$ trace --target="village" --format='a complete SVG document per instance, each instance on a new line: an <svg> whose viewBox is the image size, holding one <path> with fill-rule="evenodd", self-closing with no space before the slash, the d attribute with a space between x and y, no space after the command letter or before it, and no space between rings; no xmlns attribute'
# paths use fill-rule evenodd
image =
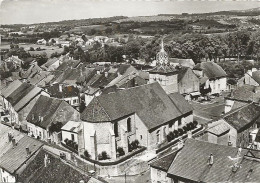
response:
<svg viewBox="0 0 260 183"><path fill-rule="evenodd" d="M172 183L205 182L260 182L260 61L259 50L260 32L256 29L249 33L241 29L232 30L222 37L213 33L209 36L206 28L198 35L193 32L189 35L156 34L128 33L113 34L112 29L105 28L98 33L95 28L100 26L93 24L87 26L90 33L76 27L67 31L57 31L57 24L51 25L23 25L18 31L14 28L0 28L4 35L0 39L5 41L1 46L1 85L0 108L1 117L0 128L0 182L51 182L105 183L110 182L121 183ZM134 18L115 17L105 21L105 26L116 23L122 26L121 22L132 22ZM238 35L241 35L240 42L236 43ZM35 33L46 30L43 34ZM218 44L224 43L223 49ZM196 26L192 29L197 30Z"/></svg>

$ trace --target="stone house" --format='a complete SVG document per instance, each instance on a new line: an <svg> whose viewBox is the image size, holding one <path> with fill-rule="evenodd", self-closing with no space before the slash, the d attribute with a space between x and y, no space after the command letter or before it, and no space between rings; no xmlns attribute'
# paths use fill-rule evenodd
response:
<svg viewBox="0 0 260 183"><path fill-rule="evenodd" d="M45 96L40 96L38 100L36 102L28 115L26 119L27 121L28 135L45 141L49 141L53 142L58 143L61 141L61 130L62 126L66 124L69 120L78 121L79 119L79 112L66 102L62 100Z"/></svg>
<svg viewBox="0 0 260 183"><path fill-rule="evenodd" d="M200 78L201 84L201 93L218 94L220 94L222 91L226 91L227 89L227 75L225 71L217 64L213 62L201 62L203 63L198 63L193 69L194 73Z"/></svg>
<svg viewBox="0 0 260 183"><path fill-rule="evenodd" d="M91 101L81 115L82 124L79 130L79 153L82 154L86 149L94 160L96 159L98 154L105 150L112 159L116 159L116 150L121 146L124 150L126 154L130 151L128 145L135 140L139 141L140 145L148 148L148 150L154 150L158 145L166 140L166 136L169 132L179 128L188 123L193 121L193 109L183 97L179 94L172 94L168 96L158 82L154 83L117 91L109 94L102 94Z"/></svg>

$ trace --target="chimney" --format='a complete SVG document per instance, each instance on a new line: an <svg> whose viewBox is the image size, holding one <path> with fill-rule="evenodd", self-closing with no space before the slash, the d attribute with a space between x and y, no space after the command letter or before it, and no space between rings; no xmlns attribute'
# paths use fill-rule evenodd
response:
<svg viewBox="0 0 260 183"><path fill-rule="evenodd" d="M12 138L12 142L13 148L16 144L16 142L14 138Z"/></svg>
<svg viewBox="0 0 260 183"><path fill-rule="evenodd" d="M211 153L208 160L208 163L211 167L213 164L213 157L212 153Z"/></svg>
<svg viewBox="0 0 260 183"><path fill-rule="evenodd" d="M42 123L43 120L43 116L42 115L40 119Z"/></svg>
<svg viewBox="0 0 260 183"><path fill-rule="evenodd" d="M106 78L108 77L108 72L106 72L104 73Z"/></svg>
<svg viewBox="0 0 260 183"><path fill-rule="evenodd" d="M59 84L59 92L62 92L62 86L63 85Z"/></svg>
<svg viewBox="0 0 260 183"><path fill-rule="evenodd" d="M192 133L193 132L189 131L187 133L188 138L192 138Z"/></svg>
<svg viewBox="0 0 260 183"><path fill-rule="evenodd" d="M8 133L8 138L10 143L12 141L13 137L11 133Z"/></svg>
<svg viewBox="0 0 260 183"><path fill-rule="evenodd" d="M26 147L27 158L28 157L30 156L30 152L29 147Z"/></svg>
<svg viewBox="0 0 260 183"><path fill-rule="evenodd" d="M45 154L44 159L44 167L47 167L48 161L48 156L49 155Z"/></svg>
<svg viewBox="0 0 260 183"><path fill-rule="evenodd" d="M181 138L177 145L178 149L181 149L183 146L183 142Z"/></svg>

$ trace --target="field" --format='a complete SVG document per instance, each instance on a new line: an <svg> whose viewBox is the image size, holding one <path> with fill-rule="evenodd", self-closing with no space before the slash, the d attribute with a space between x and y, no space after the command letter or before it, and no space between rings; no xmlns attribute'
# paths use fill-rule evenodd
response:
<svg viewBox="0 0 260 183"><path fill-rule="evenodd" d="M44 52L46 53L49 58L51 54L57 52L57 53L61 53L63 50L63 48L59 48L58 46L50 46L34 44L25 44L22 43L18 44L20 48L21 47L22 47L32 55L42 54ZM0 49L8 49L10 48L10 44L1 44L0 47ZM30 50L31 46L32 47L35 49L39 47L42 49L46 49L44 50L38 51L29 51Z"/></svg>
<svg viewBox="0 0 260 183"><path fill-rule="evenodd" d="M73 29L69 31L71 32L88 32L92 29L102 31L106 29L107 27L104 25L90 25L88 26L84 26L76 27Z"/></svg>

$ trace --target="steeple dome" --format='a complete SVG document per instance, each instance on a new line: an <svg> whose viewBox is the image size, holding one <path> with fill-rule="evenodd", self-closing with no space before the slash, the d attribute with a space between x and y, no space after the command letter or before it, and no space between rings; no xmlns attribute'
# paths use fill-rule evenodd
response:
<svg viewBox="0 0 260 183"><path fill-rule="evenodd" d="M161 48L160 52L157 53L156 57L157 65L167 65L168 63L168 55L164 49L163 38L161 44Z"/></svg>

